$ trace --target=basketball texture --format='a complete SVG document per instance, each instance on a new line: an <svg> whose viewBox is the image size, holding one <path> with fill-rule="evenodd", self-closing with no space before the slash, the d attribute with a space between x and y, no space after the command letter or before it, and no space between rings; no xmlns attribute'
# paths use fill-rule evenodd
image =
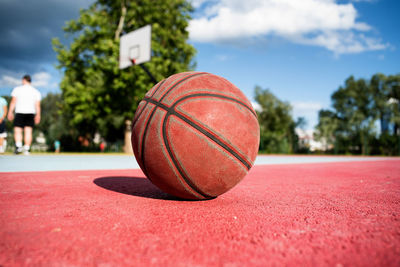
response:
<svg viewBox="0 0 400 267"><path fill-rule="evenodd" d="M240 90L224 78L209 73L199 72L185 72L173 75L157 84L145 95L144 99L140 102L132 124L132 146L138 163L145 174L155 185L165 192L178 197L188 199L208 199L216 197L226 192L242 180L254 163L258 151L259 141L259 126L256 114L251 104Z"/></svg>

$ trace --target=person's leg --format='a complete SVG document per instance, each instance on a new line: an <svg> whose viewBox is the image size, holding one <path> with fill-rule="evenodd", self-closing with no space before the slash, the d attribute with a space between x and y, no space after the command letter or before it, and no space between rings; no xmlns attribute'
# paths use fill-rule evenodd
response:
<svg viewBox="0 0 400 267"><path fill-rule="evenodd" d="M16 148L15 153L21 153L22 151L22 136L23 128L19 127L14 127L14 139Z"/></svg>
<svg viewBox="0 0 400 267"><path fill-rule="evenodd" d="M3 146L4 139L6 134L5 131L5 124L4 119L0 124L0 152L1 154L4 153L4 149L5 150Z"/></svg>
<svg viewBox="0 0 400 267"><path fill-rule="evenodd" d="M4 138L0 136L0 152L1 154L4 153L3 143L4 139Z"/></svg>
<svg viewBox="0 0 400 267"><path fill-rule="evenodd" d="M7 143L6 136L7 138L7 133L4 132L0 134L0 153L3 154L6 150Z"/></svg>
<svg viewBox="0 0 400 267"><path fill-rule="evenodd" d="M32 142L32 134L33 130L32 127L30 127L26 126L25 128L24 126L24 144L30 146Z"/></svg>
<svg viewBox="0 0 400 267"><path fill-rule="evenodd" d="M24 130L20 127L14 127L14 139L16 144L20 143L22 147L22 130Z"/></svg>
<svg viewBox="0 0 400 267"><path fill-rule="evenodd" d="M28 126L25 126L24 129L24 148L25 152L29 153L31 144L32 142L32 136L33 128Z"/></svg>

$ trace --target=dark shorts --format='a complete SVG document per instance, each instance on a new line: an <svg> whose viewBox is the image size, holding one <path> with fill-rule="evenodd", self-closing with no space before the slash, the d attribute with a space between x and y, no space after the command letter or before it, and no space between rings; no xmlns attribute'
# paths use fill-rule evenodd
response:
<svg viewBox="0 0 400 267"><path fill-rule="evenodd" d="M0 134L2 134L6 132L5 123L5 118L0 124Z"/></svg>
<svg viewBox="0 0 400 267"><path fill-rule="evenodd" d="M27 127L34 127L34 120L35 114L27 114L17 113L15 116L14 123L14 127L18 127L22 128Z"/></svg>

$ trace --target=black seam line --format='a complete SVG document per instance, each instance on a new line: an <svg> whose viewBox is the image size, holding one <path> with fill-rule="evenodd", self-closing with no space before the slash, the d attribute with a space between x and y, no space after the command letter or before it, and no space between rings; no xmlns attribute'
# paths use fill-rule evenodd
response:
<svg viewBox="0 0 400 267"><path fill-rule="evenodd" d="M196 192L206 198L208 198L215 197L205 193L196 186L188 177L182 169L182 168L179 163L174 156L168 141L166 127L167 127L167 123L169 116L173 114L171 113L167 113L164 119L162 131L164 142L165 145L168 153L178 171L186 183L190 187Z"/></svg>
<svg viewBox="0 0 400 267"><path fill-rule="evenodd" d="M143 171L146 175L147 173L145 161L145 156L144 151L145 145L145 141L147 134L147 133L151 120L155 113L157 109L157 106L155 106L152 111L148 120L146 124L145 129L143 133L141 145L142 145L141 150L141 155L142 164L144 169ZM148 175L145 176L149 177Z"/></svg>
<svg viewBox="0 0 400 267"><path fill-rule="evenodd" d="M141 145L142 145L141 153L141 157L144 170L143 171L146 175L146 167L144 157L145 159L144 153L145 141L147 133L148 128L152 118L157 108L155 106L148 120L142 137L142 141ZM200 72L202 73L194 73L196 74L186 76L175 84L161 97L160 101L165 97L166 97L169 92L173 90L177 86L184 81L190 78L201 75L206 74L208 74L204 72ZM159 86L156 90L158 90L167 79L165 79ZM132 129L136 122L137 120L132 123ZM153 92L152 96L156 93L154 92ZM142 100L144 100L148 97L146 97ZM146 100L146 104L148 103Z"/></svg>
<svg viewBox="0 0 400 267"><path fill-rule="evenodd" d="M145 105L136 118L132 123L131 129L132 127L132 130L134 126L139 119L141 115L146 108L148 104L148 103L147 101ZM154 91L152 95L151 96L151 97L155 95L155 94L164 83L166 80L165 78Z"/></svg>
<svg viewBox="0 0 400 267"><path fill-rule="evenodd" d="M160 99L159 101L161 102L170 92L180 84L185 81L193 77L200 76L200 75L209 74L205 72L201 72L199 73L194 73L196 74L186 76L180 80L170 88L167 91Z"/></svg>
<svg viewBox="0 0 400 267"><path fill-rule="evenodd" d="M218 94L204 93L197 93L199 94L194 94L188 95L179 99L173 104L172 108L173 108L179 104L181 102L187 99L197 97L205 97L209 96L212 97L219 98L232 101L239 104L247 109L257 118L257 116L253 109L248 106L243 102L234 98L223 95Z"/></svg>
<svg viewBox="0 0 400 267"><path fill-rule="evenodd" d="M175 111L174 107L169 107L155 100L147 98L143 99L167 111L169 113L166 115L174 115L176 116L197 130L209 138L227 151L241 162L247 169L248 170L250 170L251 166L251 164L244 158L222 141L219 138L219 137L214 134L213 133L206 130L197 124L187 118L181 114Z"/></svg>
<svg viewBox="0 0 400 267"><path fill-rule="evenodd" d="M171 113L184 121L197 130L202 133L216 143L227 151L236 158L249 170L250 170L251 166L247 161L246 159L245 159L235 151L222 141L219 138L219 137L212 133L204 129L200 126L196 124L182 115L176 112Z"/></svg>
<svg viewBox="0 0 400 267"><path fill-rule="evenodd" d="M151 97L155 95L156 93L160 88L166 81L168 79L164 79L157 88L156 88L151 96Z"/></svg>

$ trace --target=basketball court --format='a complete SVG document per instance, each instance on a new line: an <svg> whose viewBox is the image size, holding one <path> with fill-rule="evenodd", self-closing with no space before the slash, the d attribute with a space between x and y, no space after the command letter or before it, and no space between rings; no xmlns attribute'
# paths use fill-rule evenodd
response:
<svg viewBox="0 0 400 267"><path fill-rule="evenodd" d="M148 180L138 166L133 155L46 155L0 156L0 266L231 266L400 266L400 158L378 157L286 156L258 156L254 166L243 180L231 190L211 200L195 201L176 198L161 191ZM121 37L120 69L138 65L154 80L152 75L143 63L150 60L151 26L146 26ZM181 114L190 125L206 135L246 163L231 147ZM170 90L169 88L158 101L146 99L159 108L158 112L177 113L162 102ZM232 101L231 97L218 95L220 99ZM147 131L152 115L143 131ZM215 92L206 96L216 96Z"/></svg>
<svg viewBox="0 0 400 267"><path fill-rule="evenodd" d="M284 265L295 266L305 265L324 266L400 266L400 159L380 157L277 156L258 156L256 164L242 182L228 192L212 200L198 201L179 200L160 191L146 178L138 167L133 156L113 155L34 155L30 156L2 156L0 178L0 266L280 266Z"/></svg>

